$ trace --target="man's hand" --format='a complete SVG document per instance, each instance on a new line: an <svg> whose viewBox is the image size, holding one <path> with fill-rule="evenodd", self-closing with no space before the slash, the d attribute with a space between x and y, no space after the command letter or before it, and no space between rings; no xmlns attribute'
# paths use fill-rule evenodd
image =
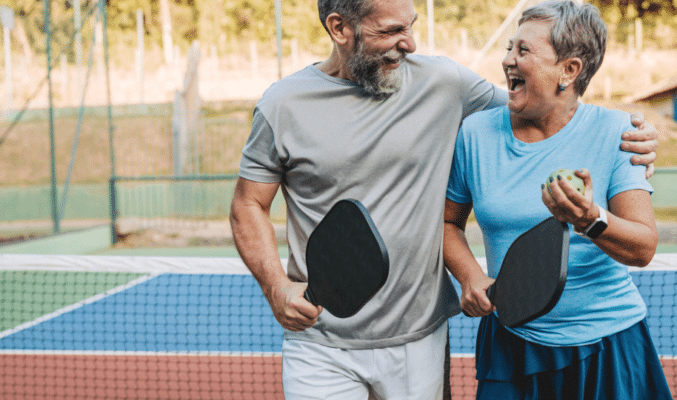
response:
<svg viewBox="0 0 677 400"><path fill-rule="evenodd" d="M316 323L323 307L316 307L303 297L307 284L292 282L286 274L282 265L277 247L274 229L269 219L271 206L280 183L261 183L238 178L231 206L230 220L234 240L241 258L256 279L270 305L275 317L284 328L293 331L300 331L308 328Z"/></svg>
<svg viewBox="0 0 677 400"><path fill-rule="evenodd" d="M291 282L293 281L286 279L278 283L268 291L263 290L269 302L274 315L283 328L293 331L302 331L313 326L316 322L323 309L321 306L315 306L304 298L304 293L308 283Z"/></svg>
<svg viewBox="0 0 677 400"><path fill-rule="evenodd" d="M638 153L638 155L633 156L631 160L634 165L646 165L646 178L651 177L656 170L653 163L656 159L656 150L658 146L658 140L657 142L658 133L654 126L644 120L642 113L638 112L631 113L633 126L637 127L638 131L632 131L624 132L622 138L624 141L621 145L622 150L630 152Z"/></svg>

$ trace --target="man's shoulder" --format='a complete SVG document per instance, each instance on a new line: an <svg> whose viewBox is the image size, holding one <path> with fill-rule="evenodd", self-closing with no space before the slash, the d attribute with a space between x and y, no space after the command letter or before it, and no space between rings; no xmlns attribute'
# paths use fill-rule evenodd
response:
<svg viewBox="0 0 677 400"><path fill-rule="evenodd" d="M318 77L311 71L311 65L303 69L285 77L275 82L265 90L263 94L257 103L257 107L262 111L269 111L277 107L282 104L294 103L296 98L308 94L313 88L317 86L317 81Z"/></svg>
<svg viewBox="0 0 677 400"><path fill-rule="evenodd" d="M407 55L407 63L408 75L415 86L425 84L448 91L453 91L462 97L471 94L471 97L488 95L495 96L494 92L490 90L489 83L478 74L466 66L445 56ZM476 108L468 103L468 109L474 109ZM483 101L489 101L489 97L483 97ZM477 100L479 98L475 97L469 101Z"/></svg>
<svg viewBox="0 0 677 400"><path fill-rule="evenodd" d="M309 82L317 82L320 78L313 70L314 66L308 66L290 75L284 77L270 85L262 97L276 95L283 95L289 93L291 94L305 90Z"/></svg>
<svg viewBox="0 0 677 400"><path fill-rule="evenodd" d="M410 68L419 69L425 69L438 72L444 72L444 71L456 73L463 65L445 56L433 56L416 54L412 54L405 57Z"/></svg>
<svg viewBox="0 0 677 400"><path fill-rule="evenodd" d="M315 102L319 100L325 100L335 98L337 93L346 92L352 92L359 86L348 81L326 75L313 65L309 65L303 69L279 80L271 85L264 93L258 103L259 108L287 106L292 106L302 103Z"/></svg>

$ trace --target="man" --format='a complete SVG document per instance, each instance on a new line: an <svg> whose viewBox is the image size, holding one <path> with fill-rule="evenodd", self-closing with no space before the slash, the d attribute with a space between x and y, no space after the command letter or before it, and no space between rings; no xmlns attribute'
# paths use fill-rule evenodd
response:
<svg viewBox="0 0 677 400"><path fill-rule="evenodd" d="M457 131L463 118L473 112L505 104L508 95L466 68L446 58L408 55L416 50L411 30L417 16L411 0L318 0L320 18L335 44L330 57L272 85L255 108L251 137L245 146L231 212L232 231L241 257L259 283L277 319L285 329L283 349L283 382L286 399L365 399L369 396L381 399L441 399L448 390L449 375L444 375L448 342L447 319L460 312L458 298L443 265L441 245L445 191ZM306 283L305 246L310 233L334 203L343 198L356 198L364 204L382 235L390 258L390 275L384 287L354 317L339 319L303 299ZM282 189L287 205L288 272L283 271L269 215L270 207L278 188ZM646 153L645 165L655 160L655 140L642 144L632 143L633 150ZM656 131L638 133L632 140L654 139Z"/></svg>

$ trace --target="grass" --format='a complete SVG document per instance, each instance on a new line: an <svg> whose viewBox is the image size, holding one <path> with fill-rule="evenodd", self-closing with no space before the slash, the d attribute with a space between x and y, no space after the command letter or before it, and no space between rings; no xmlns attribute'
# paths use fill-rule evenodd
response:
<svg viewBox="0 0 677 400"><path fill-rule="evenodd" d="M172 120L170 115L149 115L118 116L114 120L114 130L116 174L130 176L172 174ZM211 174L237 173L242 149L249 133L254 102L234 102L208 105L203 109L203 119L196 139L191 145L199 149L200 156L194 161L202 173ZM41 119L18 123L0 146L0 186L23 186L48 184L51 176L49 122ZM72 175L72 183L104 183L108 181L111 171L107 118L88 116L83 120ZM71 157L78 119L73 116L56 118L54 125L57 180L61 183L65 181ZM641 108L647 120L653 123L663 133L657 153L656 167L677 166L677 131L669 121L665 121ZM9 122L1 122L0 133L8 128Z"/></svg>
<svg viewBox="0 0 677 400"><path fill-rule="evenodd" d="M126 104L114 107L115 162L117 175L155 175L173 173L171 100L174 96L173 78L182 77L182 67L175 71L150 62L148 67L157 69L146 74L146 95L162 105L148 105L149 113L129 112L133 107L128 104L136 97L123 95L138 91L138 84L133 71L117 66L111 73L113 104ZM583 100L629 111L638 109L663 133L656 166L677 166L677 124L643 105L628 105L616 100L627 94L641 92L650 85L675 73L665 66L674 65L677 58L677 50L660 51L651 49L632 55L622 45L608 50L601 68L592 80ZM200 150L200 155L194 162L204 174L237 172L241 150L247 138L255 100L203 102L202 111L203 119L197 128L201 135L190 146ZM49 184L51 177L49 127L44 111L41 118L30 118L19 123L0 146L0 186L32 185ZM83 122L73 170L72 183L106 183L111 173L108 125L105 111L97 114L89 111ZM257 80L250 80L251 67L239 58L224 57L212 71L211 58L205 58L201 64L200 86L207 94L216 91L223 98L247 86L250 99L258 98ZM57 181L61 183L65 180L72 151L77 123L76 112L65 115L62 108L54 122ZM476 71L498 86L505 86L505 78L500 65L505 52L498 43L498 49L488 53ZM74 99L78 99L74 77L61 72L55 76L56 92L61 93L62 100L55 103L57 107L72 106ZM102 77L95 73L87 99L92 104L101 104L106 99ZM458 48L441 46L439 52L468 66L477 52L459 52ZM16 90L29 88L36 77L45 74L39 67L31 66L20 75L22 84ZM0 116L0 136L4 135L9 123ZM276 64L276 58L262 55L261 64ZM306 56L301 62L307 63L325 56ZM41 93L35 104L46 104L45 93ZM31 115L40 114L35 110L29 110ZM604 101L607 91L611 97Z"/></svg>
<svg viewBox="0 0 677 400"><path fill-rule="evenodd" d="M172 174L173 145L172 116L164 113L150 113L145 115L140 113L136 115L119 115L113 118L116 174L129 176L146 175L163 175ZM209 174L225 174L237 172L241 150L248 136L253 102L234 102L208 105L203 110L204 117L198 127L198 134L187 147L199 149L194 165L199 166L200 171L185 171ZM0 146L0 186L24 186L49 184L51 177L49 122L43 119L36 119L19 122ZM83 119L73 165L72 183L107 183L111 173L108 120L104 116L90 115ZM66 181L78 123L76 115L67 115L55 119L54 124L57 180L61 184ZM0 134L5 132L11 124L6 121L0 123Z"/></svg>
<svg viewBox="0 0 677 400"><path fill-rule="evenodd" d="M655 166L660 167L677 166L677 123L656 113L646 106L635 104L623 104L619 99L625 95L642 91L649 85L675 72L664 66L674 65L677 51L647 51L639 55L630 56L621 49L608 51L601 69L594 78L583 101L631 111L639 109L661 134ZM147 113L129 112L130 106L118 106L114 112L115 160L117 175L164 175L173 173L173 157L171 103L150 106ZM228 174L237 172L241 150L249 134L254 100L204 102L202 109L202 120L198 127L199 134L191 146L201 154L193 163L202 174ZM42 118L27 118L15 127L0 146L0 186L28 186L49 184L51 178L49 125L44 112ZM105 113L88 112L82 125L72 176L72 184L107 183L111 173L108 125ZM54 123L57 182L62 186L66 178L78 122L75 112L65 113L59 109ZM227 65L228 75L202 75L201 87L214 89L223 94L239 85L248 85L255 81L248 78L250 71L245 67L238 75L235 70L243 63ZM504 50L488 54L477 72L495 84L504 85L504 78L500 65ZM134 90L135 79L127 79L120 73L113 73L114 94ZM149 85L157 90L163 89L173 94L173 89L159 79L167 79L167 73L148 73ZM656 218L660 221L677 221L677 209L656 209ZM10 123L0 117L0 136L4 134ZM467 65L473 57L466 59L452 53L450 57ZM242 82L228 80L221 82L227 90L215 85L232 75ZM89 98L98 101L105 97L93 92ZM611 88L611 100L605 100L604 92ZM64 95L62 103L71 96ZM609 89L608 82L614 84Z"/></svg>

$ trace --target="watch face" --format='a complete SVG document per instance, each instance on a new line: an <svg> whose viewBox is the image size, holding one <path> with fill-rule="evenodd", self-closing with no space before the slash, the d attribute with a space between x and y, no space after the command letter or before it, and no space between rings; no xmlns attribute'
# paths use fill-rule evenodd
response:
<svg viewBox="0 0 677 400"><path fill-rule="evenodd" d="M607 227L608 226L606 222L598 220L594 222L592 226L590 227L586 233L587 236L593 239L594 239L600 236L601 234Z"/></svg>

